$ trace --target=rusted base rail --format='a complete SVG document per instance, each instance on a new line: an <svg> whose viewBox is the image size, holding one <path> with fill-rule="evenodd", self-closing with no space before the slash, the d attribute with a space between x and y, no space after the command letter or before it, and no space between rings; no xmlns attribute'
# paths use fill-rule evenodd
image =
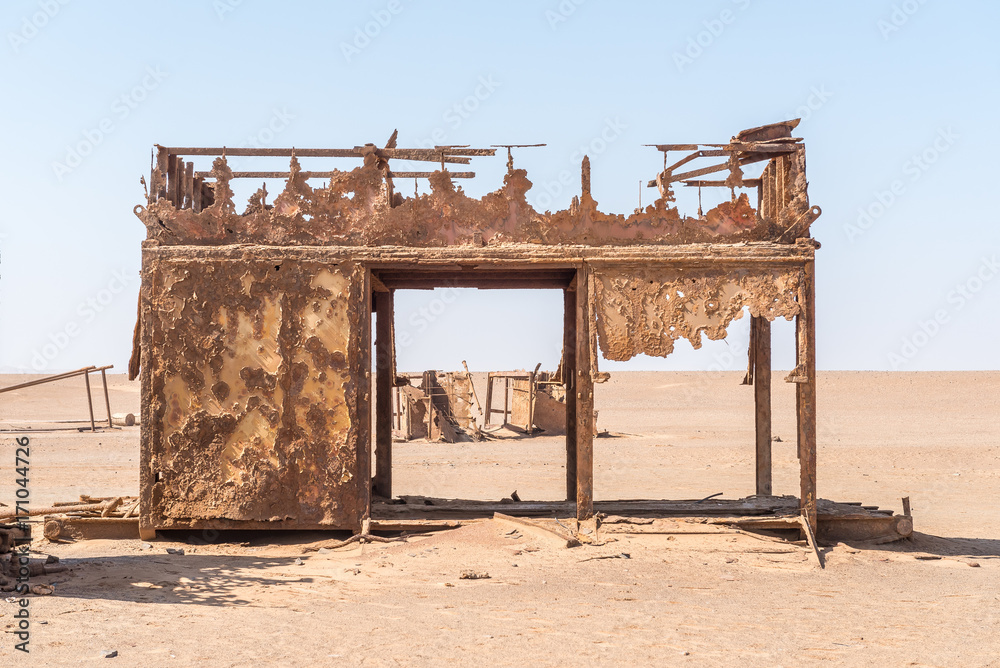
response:
<svg viewBox="0 0 1000 668"><path fill-rule="evenodd" d="M89 373L100 372L101 374L107 417L108 427L112 428L112 418L106 376L106 371L113 368L113 364L99 367L91 366L64 373L48 376L5 388L0 388L0 394L7 392L31 387L83 375L85 379L90 422L92 431L96 431L92 396L89 378Z"/></svg>

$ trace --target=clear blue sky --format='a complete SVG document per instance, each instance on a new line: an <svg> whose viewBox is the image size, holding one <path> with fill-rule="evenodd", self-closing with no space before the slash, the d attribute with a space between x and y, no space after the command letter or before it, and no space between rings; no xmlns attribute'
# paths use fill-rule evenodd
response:
<svg viewBox="0 0 1000 668"><path fill-rule="evenodd" d="M1000 3L920 0L819 3L764 1L658 2L563 1L523 2L266 2L262 0L138 1L8 0L0 14L0 71L3 77L0 246L0 371L55 370L108 362L123 369L131 349L143 228L130 209L144 200L138 176L148 174L151 144L237 146L252 138L272 146L337 147L383 141L398 127L401 147L424 144L548 143L515 156L536 184L528 199L555 209L565 207L578 188L578 147L590 146L594 194L604 211L630 212L637 204L638 181L654 176L662 157L642 144L660 142L723 142L740 129L803 115L797 134L806 139L811 198L824 212L812 230L823 246L818 255L818 364L822 369L996 369L1000 270L991 267L1000 247L998 208L990 194L1000 142L997 125ZM413 338L400 352L401 368L459 368L463 358L475 369L553 366L558 356L562 303L555 293L399 294L397 324ZM746 319L733 325L729 342L710 343L696 353L683 347L669 360L639 359L603 368L740 368L745 365ZM465 186L477 195L499 187L504 157L475 161L480 177ZM778 327L775 364L790 364L791 327ZM538 327L499 318L517 313L537 319ZM557 186L562 171L569 171L569 187ZM87 155L70 155L81 143Z"/></svg>

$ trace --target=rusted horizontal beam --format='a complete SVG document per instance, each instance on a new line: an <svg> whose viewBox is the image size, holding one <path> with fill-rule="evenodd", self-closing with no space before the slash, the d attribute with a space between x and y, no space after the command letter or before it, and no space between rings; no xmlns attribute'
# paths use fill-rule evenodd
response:
<svg viewBox="0 0 1000 668"><path fill-rule="evenodd" d="M667 182L672 183L729 169L729 164L727 162L672 176ZM772 156L768 154L752 154L739 158L739 164L744 165L771 159ZM647 182L647 187L656 187L656 180L654 179Z"/></svg>
<svg viewBox="0 0 1000 668"><path fill-rule="evenodd" d="M732 142L725 144L648 144L644 146L654 147L660 151L696 151L702 147L717 148L729 151L760 151L791 152L801 147L797 143L802 141L801 138L782 138L778 140L773 140L765 142ZM772 148L760 148L762 147L774 147ZM784 147L783 150L777 147Z"/></svg>
<svg viewBox="0 0 1000 668"><path fill-rule="evenodd" d="M436 147L433 149L421 149L435 152L439 154L443 151L446 155L467 156L495 156L495 149L491 148L485 148L479 149L475 148L453 147Z"/></svg>
<svg viewBox="0 0 1000 668"><path fill-rule="evenodd" d="M194 259L244 261L247 257L277 259L317 260L327 262L352 261L366 262L374 271L445 269L455 268L459 265L483 268L491 267L515 269L528 267L552 269L578 267L583 260L591 264L644 265L653 262L660 264L721 268L749 265L799 265L815 257L815 247L811 245L761 242L753 242L741 245L701 244L602 247L513 243L480 247L470 245L447 247L421 248L398 246L328 246L318 247L249 245L231 246L195 246L187 245L148 247L142 253L168 261L190 262Z"/></svg>
<svg viewBox="0 0 1000 668"><path fill-rule="evenodd" d="M468 156L495 156L495 149L421 149L417 148L387 149L368 147L356 147L348 149L285 148L199 147L166 147L166 152L173 156L206 156L287 157L362 157L370 151L383 158L393 159L440 162L443 154L445 162L468 164Z"/></svg>
<svg viewBox="0 0 1000 668"><path fill-rule="evenodd" d="M549 278L496 278L474 277L457 277L459 278L442 280L417 278L393 280L382 280L392 290L404 289L419 290L430 290L438 288L512 289L565 289L568 284L568 280Z"/></svg>
<svg viewBox="0 0 1000 668"><path fill-rule="evenodd" d="M399 172L393 171L389 173L391 178L428 178L438 172ZM456 178L469 179L475 177L475 172L453 172L449 171L448 173L451 178Z"/></svg>
<svg viewBox="0 0 1000 668"><path fill-rule="evenodd" d="M99 367L91 366L72 371L45 377L37 379L16 385L3 388L0 388L1 393L22 389L42 384L66 379L77 376L114 368L112 364L107 366Z"/></svg>
<svg viewBox="0 0 1000 668"><path fill-rule="evenodd" d="M563 288L567 287L575 274L573 269L526 269L522 270L494 269L481 270L471 269L437 269L427 270L414 269L406 271L378 271L374 272L388 289L426 289L452 287L499 288L516 287Z"/></svg>
<svg viewBox="0 0 1000 668"><path fill-rule="evenodd" d="M236 179L245 178L261 179L274 178L287 179L291 173L287 171L239 171L232 174L232 178ZM428 178L437 172L390 172L389 177L394 178ZM336 175L344 173L340 171L305 171L301 174L306 178L331 178ZM475 178L475 172L449 172L450 178ZM208 171L196 172L195 176L203 178L210 178L213 174Z"/></svg>
<svg viewBox="0 0 1000 668"><path fill-rule="evenodd" d="M690 180L688 181L682 181L683 185L691 187L721 187L728 186L724 180ZM743 179L742 182L744 187L758 187L761 183L761 179L757 178L750 179Z"/></svg>
<svg viewBox="0 0 1000 668"><path fill-rule="evenodd" d="M691 151L698 150L702 144L648 144L644 146L654 147L660 151Z"/></svg>

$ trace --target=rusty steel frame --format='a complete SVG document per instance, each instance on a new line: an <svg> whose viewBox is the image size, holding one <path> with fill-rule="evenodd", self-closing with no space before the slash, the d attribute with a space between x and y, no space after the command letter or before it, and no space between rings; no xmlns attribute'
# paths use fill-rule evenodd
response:
<svg viewBox="0 0 1000 668"><path fill-rule="evenodd" d="M77 370L52 375L0 389L0 394L8 392L66 379L83 375L85 382L91 431L97 431L96 423L94 415L93 400L90 383L89 374L99 372L101 373L103 392L107 414L108 427L113 429L112 417L106 375L106 371L113 368L113 364L99 367L91 365Z"/></svg>
<svg viewBox="0 0 1000 668"><path fill-rule="evenodd" d="M723 338L730 322L748 309L752 318L757 493L770 494L770 321L779 317L796 320L797 366L786 380L796 383L801 513L816 528L815 243L808 230L821 212L807 202L804 148L787 123L744 131L726 145L656 145L664 154L664 171L649 183L661 191L654 203L627 216L602 213L591 195L589 159L581 166L581 193L567 210L540 214L523 197L532 183L509 161L503 188L477 200L455 189L445 165L494 154L495 148L397 149L395 132L383 149L370 144L347 149L249 149L156 147L147 202L134 211L146 226L135 358L140 361L143 405L140 525L144 536L158 528L361 528L371 516L371 494L391 494L392 387L395 382L395 345L391 322L393 290L407 287L552 288L564 290L563 378L566 388L566 495L581 520L593 516L594 383L606 378L597 369L598 350L610 359L627 359L639 353L668 355L678 337L700 346L702 337ZM733 199L695 217L681 215L672 204L671 182L730 189ZM407 198L394 191L389 160L420 160L439 163L441 169L428 173L432 194ZM245 214L237 214L228 181L241 175L288 177L285 190L269 203L264 188L252 197ZM290 157L289 172L231 172L227 156ZM361 158L363 165L347 171L308 172L300 167L298 157ZM676 175L666 165L666 151L693 151L672 167L711 157L727 157L726 162ZM184 156L215 156L211 172L197 172ZM377 314L375 379L370 358L373 311ZM742 166L766 161L760 176L744 178ZM725 181L695 180L699 175L730 170ZM757 208L736 188L757 187ZM330 183L315 189L306 181L321 173Z"/></svg>

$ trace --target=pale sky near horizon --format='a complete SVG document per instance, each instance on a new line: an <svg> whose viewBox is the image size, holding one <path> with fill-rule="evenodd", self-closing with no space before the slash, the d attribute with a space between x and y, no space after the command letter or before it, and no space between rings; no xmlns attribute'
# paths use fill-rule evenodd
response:
<svg viewBox="0 0 1000 668"><path fill-rule="evenodd" d="M629 213L637 204L639 181L653 178L663 161L649 143L722 143L744 128L796 117L807 148L810 200L824 210L812 232L823 245L817 254L818 366L822 369L964 370L1000 368L997 340L1000 299L1000 218L989 184L1000 148L997 126L1000 76L1000 3L905 0L825 3L731 0L691 3L572 0L529 2L268 2L257 0L130 1L9 0L0 12L0 72L4 84L0 235L0 372L52 372L100 363L126 368L135 318L143 227L131 209L144 201L139 176L148 175L151 145L346 147L385 140L398 127L399 145L548 143L514 154L535 185L527 198L539 209L564 208L578 191L581 147L593 161L593 193L603 211ZM556 292L401 292L397 298L397 333L410 335L399 351L399 369L460 369L463 358L476 370L556 366L561 336L561 296ZM707 342L699 352L682 342L672 357L602 365L602 370L745 368L748 317L733 324L728 341ZM461 184L476 197L500 186L506 155L473 160L477 178ZM780 322L775 333L775 366L791 365L791 325ZM693 214L693 192L679 195L681 210ZM258 184L243 184L237 208ZM354 166L342 159L328 168Z"/></svg>

